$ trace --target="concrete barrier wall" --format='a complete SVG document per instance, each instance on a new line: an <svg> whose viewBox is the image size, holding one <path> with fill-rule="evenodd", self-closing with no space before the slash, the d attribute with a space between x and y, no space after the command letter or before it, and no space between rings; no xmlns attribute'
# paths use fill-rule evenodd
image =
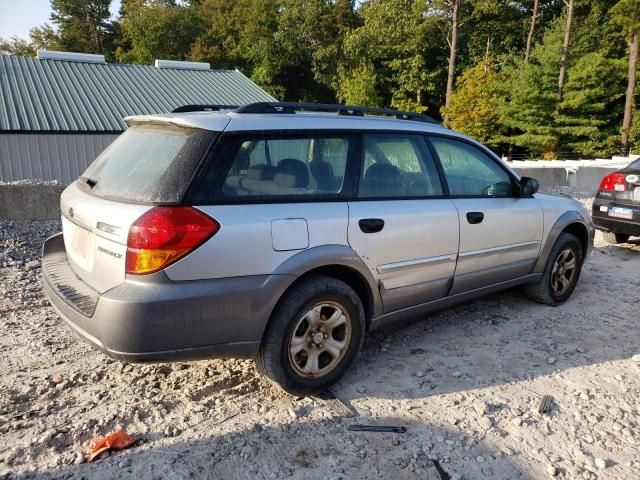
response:
<svg viewBox="0 0 640 480"><path fill-rule="evenodd" d="M0 219L11 220L51 220L60 218L60 210L59 205L60 195L66 186L59 185L0 185Z"/></svg>
<svg viewBox="0 0 640 480"><path fill-rule="evenodd" d="M540 182L541 191L547 190L557 186L569 186L568 178L569 174L567 168L555 168L551 167L547 168L537 167L512 167L515 172L519 175L534 178Z"/></svg>
<svg viewBox="0 0 640 480"><path fill-rule="evenodd" d="M552 167L512 166L512 169L521 176L527 176L537 179L540 183L541 187L541 191L549 190L554 187L563 186L571 187L577 191L592 195L596 192L601 181L605 176L621 168L618 166L582 166L565 168L563 167Z"/></svg>

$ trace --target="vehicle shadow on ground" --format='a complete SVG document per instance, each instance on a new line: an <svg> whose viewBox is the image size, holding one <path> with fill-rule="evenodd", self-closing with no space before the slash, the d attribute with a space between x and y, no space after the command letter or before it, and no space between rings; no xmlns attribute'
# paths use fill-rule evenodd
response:
<svg viewBox="0 0 640 480"><path fill-rule="evenodd" d="M513 459L484 442L471 441L450 429L407 420L407 418L383 418L351 419L334 417L313 421L302 418L283 427L256 424L249 430L237 430L230 434L212 435L206 438L169 439L158 445L161 434L151 434L144 437L147 441L93 463L69 466L10 477L15 479L38 478L42 479L85 478L96 480L119 478L154 479L178 479L185 478L239 480L284 478L317 480L322 479L347 479L441 480L457 474L467 478L493 478L516 479L532 478L522 472ZM355 423L387 425L403 425L407 433L351 432L346 426ZM446 441L456 443L457 451L465 451L466 460L448 457L450 447ZM446 459L443 463L438 462L439 472L431 458ZM482 463L476 459L481 456L485 459ZM182 437L190 435L187 430ZM514 456L519 452L508 452Z"/></svg>
<svg viewBox="0 0 640 480"><path fill-rule="evenodd" d="M631 357L639 352L640 336L636 301L640 294L640 278L618 278L616 264L625 264L630 271L640 271L638 252L629 250L620 254L633 257L634 263L606 258L612 268L603 269L601 258L596 266L593 260L585 265L579 284L572 296L564 305L553 307L537 304L524 297L521 289L510 290L443 311L401 327L389 328L370 334L356 363L334 389L337 396L347 402L369 396L394 399L425 397L532 379L559 371ZM618 256L617 250L598 249L594 255ZM616 298L616 310L611 310L611 298Z"/></svg>

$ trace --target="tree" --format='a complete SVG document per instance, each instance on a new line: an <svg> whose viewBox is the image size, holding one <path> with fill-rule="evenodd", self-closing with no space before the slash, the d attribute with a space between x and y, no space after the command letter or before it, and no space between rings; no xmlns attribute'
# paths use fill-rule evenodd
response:
<svg viewBox="0 0 640 480"><path fill-rule="evenodd" d="M360 10L363 25L350 31L344 40L345 56L341 63L339 71L341 75L340 84L345 85L345 76L351 79L355 70L368 71L362 65L370 65L376 73L374 90L381 96L384 105L390 105L398 108L424 112L425 91L436 90L440 87L432 84L434 77L430 76L426 65L425 44L420 31L426 21L423 2L416 0L377 0L363 3ZM339 92L340 97L345 98L345 92ZM390 23L389 18L395 19Z"/></svg>
<svg viewBox="0 0 640 480"><path fill-rule="evenodd" d="M104 53L105 45L109 40L111 26L109 9L111 0L51 0L51 20L57 28L57 43L62 50L90 53Z"/></svg>
<svg viewBox="0 0 640 480"><path fill-rule="evenodd" d="M626 95L621 136L621 148L623 156L629 152L629 144L630 132L633 120L633 110L636 86L636 75L638 63L638 59L640 28L640 0L621 0L615 5L611 11L612 18L615 23L622 27L624 35L628 37L629 55Z"/></svg>
<svg viewBox="0 0 640 480"><path fill-rule="evenodd" d="M0 54L3 52L7 54L15 55L30 56L35 56L36 52L34 48L33 44L23 39L13 35L10 39L6 40L0 37Z"/></svg>
<svg viewBox="0 0 640 480"><path fill-rule="evenodd" d="M622 61L606 57L603 53L595 52L583 55L568 69L565 95L558 107L559 114L556 120L556 129L560 136L561 143L564 148L588 157L600 157L613 154L617 150L618 140L618 120L622 111L622 106L624 75ZM608 72L604 76L601 72Z"/></svg>
<svg viewBox="0 0 640 480"><path fill-rule="evenodd" d="M528 63L531 50L532 42L535 29L536 22L538 17L538 10L539 0L534 0L530 25L530 29L528 34L527 41L525 56L525 63Z"/></svg>
<svg viewBox="0 0 640 480"><path fill-rule="evenodd" d="M453 91L455 74L455 67L457 47L457 43L458 25L460 4L462 0L453 0L449 3L451 4L451 14L452 18L450 44L450 52L448 68L448 72L447 87L445 101L445 109L450 108L451 96ZM446 125L448 122L448 116L445 114L444 120Z"/></svg>
<svg viewBox="0 0 640 480"><path fill-rule="evenodd" d="M178 4L171 0L125 0L122 4L119 26L121 33L121 38L115 54L117 61L131 63L151 63L156 59L186 60L188 56L193 42L202 29L200 19L195 13L194 6Z"/></svg>
<svg viewBox="0 0 640 480"><path fill-rule="evenodd" d="M450 106L445 112L449 119L450 128L460 131L492 147L496 147L504 142L503 137L505 131L499 110L498 105L504 101L503 80L503 74L497 71L493 59L487 56L475 65L467 69L458 79L457 88L452 94Z"/></svg>
<svg viewBox="0 0 640 480"><path fill-rule="evenodd" d="M380 107L382 104L382 100L376 89L376 72L371 64L363 64L350 71L346 72L341 72L340 77L339 94L339 100L347 104L374 107Z"/></svg>
<svg viewBox="0 0 640 480"><path fill-rule="evenodd" d="M565 26L564 37L562 52L560 60L560 70L558 82L558 92L557 96L558 104L562 103L564 90L564 85L566 78L567 58L569 50L572 23L574 7L574 0L568 0L567 9L566 28ZM556 109L556 115L558 115L558 109Z"/></svg>

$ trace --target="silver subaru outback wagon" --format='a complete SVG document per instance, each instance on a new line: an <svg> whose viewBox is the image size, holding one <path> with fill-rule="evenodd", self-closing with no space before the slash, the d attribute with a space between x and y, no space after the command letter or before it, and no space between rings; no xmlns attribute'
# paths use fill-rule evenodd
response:
<svg viewBox="0 0 640 480"><path fill-rule="evenodd" d="M487 148L420 115L387 110L330 105L263 103L228 109L188 105L171 114L127 117L128 130L115 140L61 196L62 233L48 239L43 248L43 271L46 294L59 314L81 337L113 358L129 361L163 361L226 357L254 358L260 371L291 394L319 393L338 380L357 356L367 331L403 318L417 316L519 284L533 300L551 305L561 304L572 294L593 244L593 229L587 211L574 200L538 193L535 179L519 177Z"/></svg>

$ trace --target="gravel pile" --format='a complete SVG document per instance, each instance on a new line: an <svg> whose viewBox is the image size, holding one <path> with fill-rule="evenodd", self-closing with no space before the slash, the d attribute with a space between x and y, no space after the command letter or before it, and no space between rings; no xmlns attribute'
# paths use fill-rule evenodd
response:
<svg viewBox="0 0 640 480"><path fill-rule="evenodd" d="M357 364L332 391L339 400L289 397L257 375L252 361L218 360L171 364L128 364L111 360L80 341L58 317L42 295L39 258L42 241L60 228L58 222L0 222L0 356L0 478L90 478L361 479L439 479L435 463L453 479L502 478L640 479L640 357L640 328L637 303L640 293L640 242L618 248L600 243L584 270L579 286L569 303L555 309L525 300L516 289L429 316L426 320L369 335ZM93 464L81 463L90 440L122 426L139 440L131 449L110 454ZM352 424L405 426L405 434L353 432L347 429ZM537 410L544 394L553 398L549 412L542 414Z"/></svg>

